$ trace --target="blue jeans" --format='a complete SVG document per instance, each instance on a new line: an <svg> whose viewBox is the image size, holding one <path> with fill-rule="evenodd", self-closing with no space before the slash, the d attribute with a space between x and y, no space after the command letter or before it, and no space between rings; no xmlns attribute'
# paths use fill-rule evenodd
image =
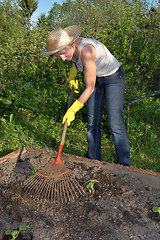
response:
<svg viewBox="0 0 160 240"><path fill-rule="evenodd" d="M106 99L107 112L108 120L110 128L110 131L113 137L114 144L117 158L117 164L125 165L126 166L130 166L131 162L130 155L130 149L127 135L123 121L123 108L125 92L125 83L123 69L122 71L121 66L115 73L109 76L103 77L97 77L96 82L95 89L90 97L87 102L88 125L87 138L88 143L87 158L101 160L101 127L102 113L104 105L105 99Z"/></svg>

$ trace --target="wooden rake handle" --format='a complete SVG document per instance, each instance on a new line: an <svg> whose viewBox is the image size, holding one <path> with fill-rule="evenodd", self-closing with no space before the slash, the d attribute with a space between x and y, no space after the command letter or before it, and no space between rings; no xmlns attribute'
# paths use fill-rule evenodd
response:
<svg viewBox="0 0 160 240"><path fill-rule="evenodd" d="M62 134L60 143L58 151L58 154L56 158L56 161L53 162L56 163L54 162L61 164L64 162L61 160L61 155L63 148L64 143L66 135L67 127L68 126L67 119L64 124ZM72 87L69 100L68 104L68 108L71 106L73 99L74 92L75 88L73 85ZM77 78L77 77L76 75L75 82Z"/></svg>
<svg viewBox="0 0 160 240"><path fill-rule="evenodd" d="M63 147L64 143L66 134L68 124L67 121L67 119L64 124L64 125L61 138L60 145L62 145ZM69 100L68 105L68 110L69 108L72 104L74 92L75 89L74 86L73 86L71 91Z"/></svg>

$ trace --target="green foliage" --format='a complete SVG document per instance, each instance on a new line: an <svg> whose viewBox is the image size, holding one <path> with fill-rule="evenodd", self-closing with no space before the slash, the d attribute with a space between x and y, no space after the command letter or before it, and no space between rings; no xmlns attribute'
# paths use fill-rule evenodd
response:
<svg viewBox="0 0 160 240"><path fill-rule="evenodd" d="M159 145L159 134L160 128L158 120L160 116L160 110L159 108L160 104L160 100L157 96L157 98L150 98L134 104L130 106L130 122L129 126L127 126L128 135L130 144L131 151L132 161L133 166L144 169L151 169L155 171L160 171L159 164L160 164L159 157L160 152Z"/></svg>
<svg viewBox="0 0 160 240"><path fill-rule="evenodd" d="M95 180L89 180L91 181L87 184L86 188L87 187L88 190L89 188L89 192L93 194L94 194L95 190L94 187L95 183L98 183L100 181L93 179Z"/></svg>
<svg viewBox="0 0 160 240"><path fill-rule="evenodd" d="M29 228L29 225L19 225L18 228L20 230L12 230L14 231L10 230L6 230L5 233L7 235L11 235L12 237L12 239L10 240L15 240L18 236L22 230L25 230Z"/></svg>
<svg viewBox="0 0 160 240"><path fill-rule="evenodd" d="M11 38L17 37L17 32L19 31L23 31L22 27L20 23L18 13L18 9L16 4L15 1L9 0L3 0L0 4L0 43L3 43L8 40L8 37L13 37Z"/></svg>
<svg viewBox="0 0 160 240"><path fill-rule="evenodd" d="M36 10L37 10L38 6L38 1L36 0L18 0L17 2L19 7L20 7L19 13L21 18L21 22L26 25L28 26L29 29L30 27L30 21L31 17Z"/></svg>
<svg viewBox="0 0 160 240"><path fill-rule="evenodd" d="M32 170L30 177L32 179L35 175L39 168L40 167L33 167Z"/></svg>

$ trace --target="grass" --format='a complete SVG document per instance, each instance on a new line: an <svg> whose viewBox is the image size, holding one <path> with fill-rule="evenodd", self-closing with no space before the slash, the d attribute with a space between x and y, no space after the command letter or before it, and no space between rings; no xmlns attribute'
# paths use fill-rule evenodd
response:
<svg viewBox="0 0 160 240"><path fill-rule="evenodd" d="M160 98L150 98L134 104L130 108L130 125L126 125L130 146L131 152L132 166L137 168L148 169L155 171L160 172L160 148L159 143L160 127L159 123L160 115ZM13 116L11 120L4 117L0 119L0 156L3 156L23 146L28 146L27 141L38 148L42 148L46 146L52 151L58 151L58 148L61 137L63 126L60 121L56 122L54 119L42 114L36 115L30 113L20 114L18 113ZM87 150L87 141L86 136L87 128L87 124L83 122L77 117L76 119L67 130L66 140L64 145L63 152L70 154L84 157ZM102 122L102 159L107 162L114 163L116 158L113 142L108 129L108 125L105 115ZM124 108L124 119L126 123L126 108Z"/></svg>
<svg viewBox="0 0 160 240"><path fill-rule="evenodd" d="M160 131L159 118L160 120L160 100L159 98L153 99L155 98L150 98L145 100L138 103L131 105L131 110L130 108L131 113L130 118L130 124L127 129L130 143L132 160L132 166L144 169L149 169L160 172L160 147L159 143Z"/></svg>

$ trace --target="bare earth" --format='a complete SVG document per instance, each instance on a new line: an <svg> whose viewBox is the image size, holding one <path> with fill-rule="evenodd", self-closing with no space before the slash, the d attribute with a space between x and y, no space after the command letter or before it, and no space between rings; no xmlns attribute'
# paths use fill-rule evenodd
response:
<svg viewBox="0 0 160 240"><path fill-rule="evenodd" d="M142 171L132 168L128 168L112 164L104 163L70 155L62 154L62 159L67 167L71 170L72 174L84 189L85 195L80 197L78 200L65 203L58 203L41 201L32 197L22 191L23 181L27 179L30 175L33 167L43 167L50 161L55 158L56 154L40 150L26 148L16 151L0 159L0 240L12 239L4 234L5 230L11 229L12 230L17 229L18 225L22 224L29 225L29 229L22 231L17 240L81 240L130 240L160 240L160 218L157 213L152 213L152 206L160 206L160 173L156 173L149 171ZM91 178L100 181L94 185L95 193L93 194L89 192L86 186Z"/></svg>

